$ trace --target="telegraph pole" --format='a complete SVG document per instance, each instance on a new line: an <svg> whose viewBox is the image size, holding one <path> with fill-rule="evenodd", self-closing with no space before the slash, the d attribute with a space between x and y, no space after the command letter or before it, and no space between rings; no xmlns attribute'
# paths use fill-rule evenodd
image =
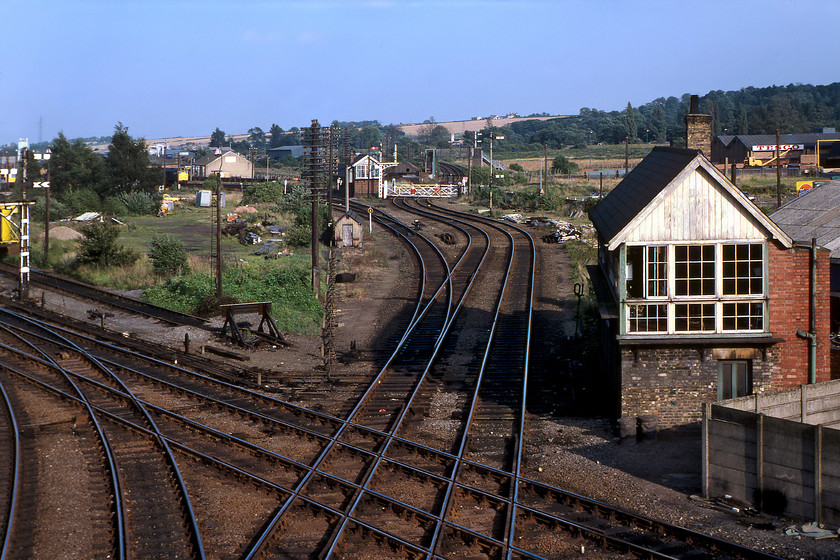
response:
<svg viewBox="0 0 840 560"><path fill-rule="evenodd" d="M217 181L216 186L216 220L215 243L216 269L216 297L220 303L223 296L222 281L222 264L221 241L222 237L221 216L221 168L217 173L216 177Z"/></svg>

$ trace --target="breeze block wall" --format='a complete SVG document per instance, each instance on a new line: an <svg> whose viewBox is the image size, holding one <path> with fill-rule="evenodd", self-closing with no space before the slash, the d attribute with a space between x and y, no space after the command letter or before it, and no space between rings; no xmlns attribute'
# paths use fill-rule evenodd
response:
<svg viewBox="0 0 840 560"><path fill-rule="evenodd" d="M810 328L810 247L796 246L790 249L783 249L770 242L768 251L769 285L769 330L775 337L785 339L781 344L780 371L773 380L772 389L792 388L809 382L808 362L809 358L809 341L796 335L797 328L807 332ZM830 349L830 267L829 252L819 247L817 251L816 282L816 329L817 335L816 382L831 380Z"/></svg>

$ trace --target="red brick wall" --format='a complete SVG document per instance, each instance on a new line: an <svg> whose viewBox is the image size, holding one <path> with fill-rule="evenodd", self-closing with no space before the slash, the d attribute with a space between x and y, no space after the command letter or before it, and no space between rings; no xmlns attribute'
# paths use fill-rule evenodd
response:
<svg viewBox="0 0 840 560"><path fill-rule="evenodd" d="M378 197L379 193L378 188L378 181L375 179L355 179L354 184L354 196L359 197L367 197L371 196Z"/></svg>
<svg viewBox="0 0 840 560"><path fill-rule="evenodd" d="M796 335L797 328L807 332L810 328L809 300L810 296L810 247L780 248L771 242L769 246L768 262L769 272L769 327L772 335L784 339L780 346L779 372L773 381L773 387L777 389L794 387L808 382L809 341ZM817 340L816 382L830 380L830 318L829 251L818 248L817 256L816 324Z"/></svg>

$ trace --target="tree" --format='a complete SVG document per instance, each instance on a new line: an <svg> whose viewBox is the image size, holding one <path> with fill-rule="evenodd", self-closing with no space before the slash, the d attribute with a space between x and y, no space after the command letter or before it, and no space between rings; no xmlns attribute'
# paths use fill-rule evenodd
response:
<svg viewBox="0 0 840 560"><path fill-rule="evenodd" d="M574 173L578 170L578 166L576 163L572 162L562 155L557 155L554 159L552 163L552 171L566 175Z"/></svg>
<svg viewBox="0 0 840 560"><path fill-rule="evenodd" d="M625 114L625 126L626 136L629 142L638 137L638 132L633 108L630 102L628 102L627 107Z"/></svg>
<svg viewBox="0 0 840 560"><path fill-rule="evenodd" d="M211 135L210 140L209 147L222 147L226 145L226 140L225 133L217 127Z"/></svg>
<svg viewBox="0 0 840 560"><path fill-rule="evenodd" d="M283 129L277 124L272 124L269 130L270 137L269 146L271 148L273 148L281 146L281 139L284 133Z"/></svg>
<svg viewBox="0 0 840 560"><path fill-rule="evenodd" d="M105 167L103 158L86 145L79 138L70 143L61 131L53 143L51 149L52 155L49 163L51 172L50 187L53 194L58 195L65 193L72 193L80 189L90 189L98 192L105 177Z"/></svg>
<svg viewBox="0 0 840 560"><path fill-rule="evenodd" d="M109 152L105 159L109 184L103 189L103 194L116 194L124 192L153 192L162 181L162 170L158 167L150 169L147 149L144 140L133 140L128 133L128 128L119 123L115 126L115 131L109 147Z"/></svg>
<svg viewBox="0 0 840 560"><path fill-rule="evenodd" d="M445 148L449 146L450 135L447 129L441 125L436 125L431 131L429 138L429 145L438 148Z"/></svg>
<svg viewBox="0 0 840 560"><path fill-rule="evenodd" d="M159 275L164 276L169 276L177 274L189 274L189 266L187 262L187 254L183 244L179 239L167 234L155 234L151 240L148 253L148 257L152 262L154 272Z"/></svg>
<svg viewBox="0 0 840 560"><path fill-rule="evenodd" d="M260 127L254 127L248 130L249 136L249 140L251 147L260 151L264 150L266 145L266 136L264 132Z"/></svg>
<svg viewBox="0 0 840 560"><path fill-rule="evenodd" d="M100 267L115 266L123 266L134 263L140 257L136 252L117 243L119 232L118 226L103 222L94 222L81 227L81 233L85 236L77 241L79 251L76 262L80 265L92 265Z"/></svg>

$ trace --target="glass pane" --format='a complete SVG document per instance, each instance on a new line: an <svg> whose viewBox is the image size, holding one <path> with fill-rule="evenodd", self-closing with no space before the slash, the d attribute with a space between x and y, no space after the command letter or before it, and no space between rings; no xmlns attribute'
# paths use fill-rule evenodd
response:
<svg viewBox="0 0 840 560"><path fill-rule="evenodd" d="M743 362L736 364L735 392L737 396L744 396L748 394L747 364Z"/></svg>

